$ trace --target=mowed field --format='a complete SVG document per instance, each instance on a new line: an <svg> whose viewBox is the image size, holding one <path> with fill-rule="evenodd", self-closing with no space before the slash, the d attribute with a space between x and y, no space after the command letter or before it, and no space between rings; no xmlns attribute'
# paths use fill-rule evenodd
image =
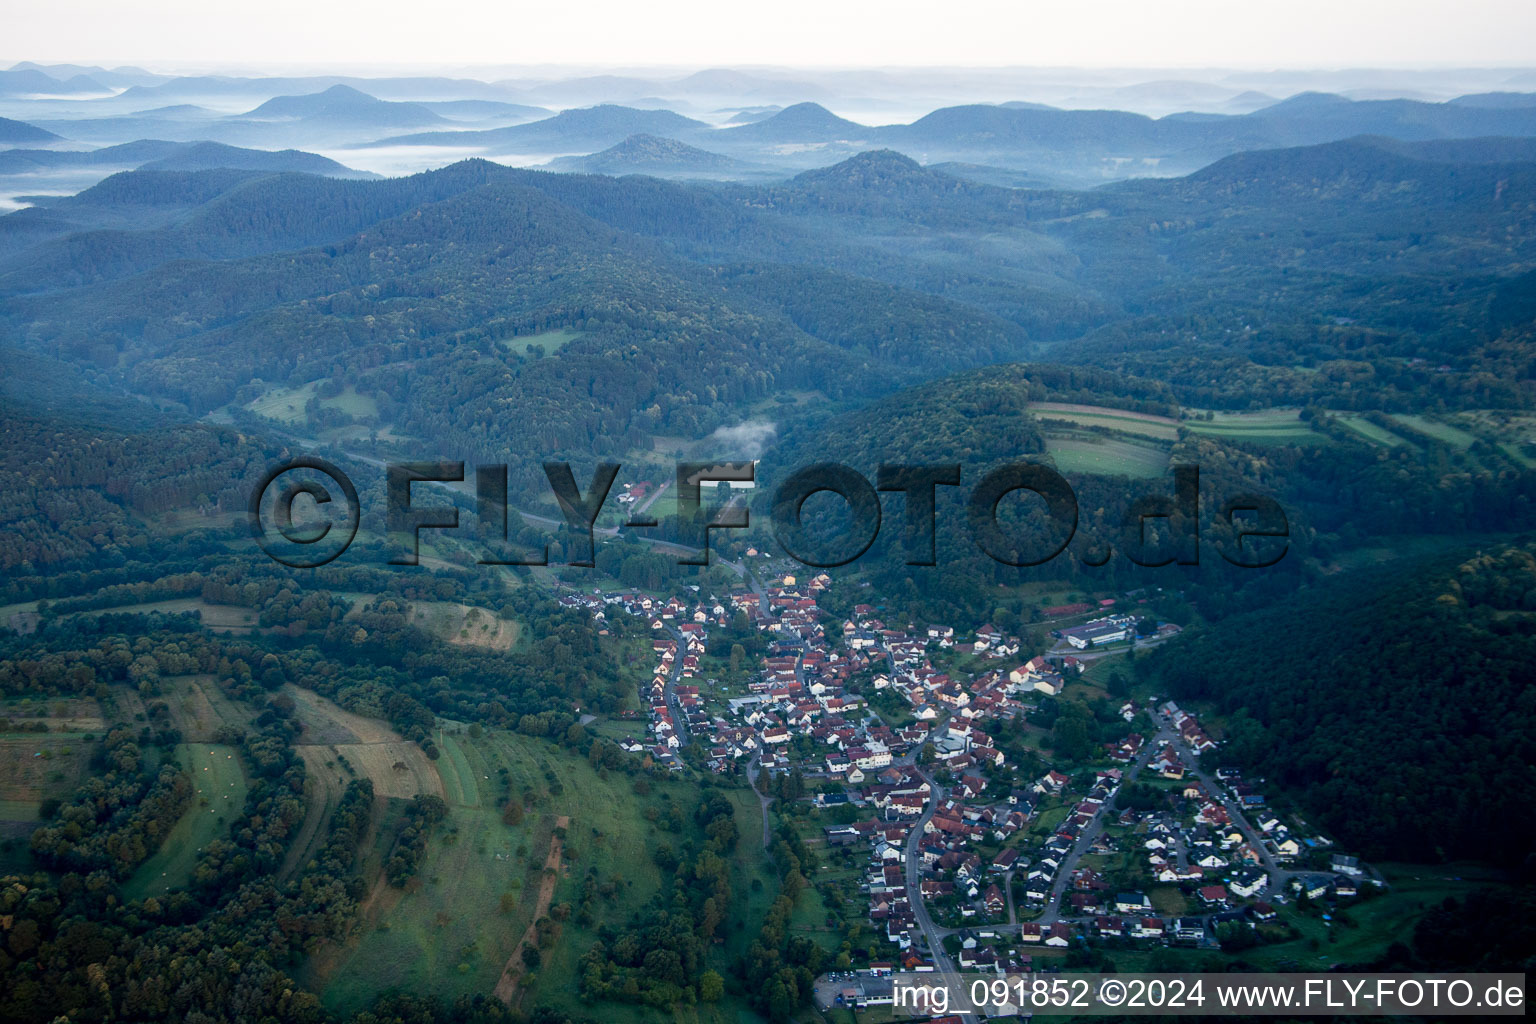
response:
<svg viewBox="0 0 1536 1024"><path fill-rule="evenodd" d="M248 783L239 754L233 746L207 743L184 743L177 746L178 759L191 776L195 790L192 804L174 827L158 851L145 861L123 887L125 897L131 900L162 895L174 889L187 887L200 852L212 840L226 834L229 825L240 813L246 800Z"/></svg>
<svg viewBox="0 0 1536 1024"><path fill-rule="evenodd" d="M528 355L534 346L540 346L546 355L551 354L570 342L582 336L583 332L560 329L502 339L499 343L508 350L521 355Z"/></svg>
<svg viewBox="0 0 1536 1024"><path fill-rule="evenodd" d="M320 382L316 381L295 388L275 387L245 405L246 409L260 416L290 425L305 421L307 403L316 397ZM320 407L336 409L356 419L368 419L378 415L377 401L371 397L359 394L350 385L337 395L320 399Z"/></svg>
<svg viewBox="0 0 1536 1024"><path fill-rule="evenodd" d="M1478 439L1475 435L1443 421L1428 418L1420 415L1392 414L1391 418L1418 433L1456 448L1465 450Z"/></svg>
<svg viewBox="0 0 1536 1024"><path fill-rule="evenodd" d="M18 731L25 727L45 726L49 732L97 732L103 730L106 724L100 704L94 698L74 697L38 698L0 701L0 719L7 723L0 727L0 733Z"/></svg>
<svg viewBox="0 0 1536 1024"><path fill-rule="evenodd" d="M1394 447L1411 443L1404 438L1369 421L1362 416L1342 415L1336 419L1366 440L1383 447Z"/></svg>
<svg viewBox="0 0 1536 1024"><path fill-rule="evenodd" d="M1235 440L1283 444L1315 436L1310 425L1299 418L1299 408L1276 408L1249 412L1212 412L1210 420L1192 418L1181 423L1191 433Z"/></svg>
<svg viewBox="0 0 1536 1024"><path fill-rule="evenodd" d="M448 602L414 602L411 606L410 614L412 624L451 644L480 647L495 650L509 650L516 644L520 634L520 625L517 621L502 619L490 610L471 605Z"/></svg>
<svg viewBox="0 0 1536 1024"><path fill-rule="evenodd" d="M1175 441L1180 423L1173 418L1106 407L1069 403L1031 403L1029 409L1039 419L1062 421L1085 427L1096 426L1164 441Z"/></svg>
<svg viewBox="0 0 1536 1024"><path fill-rule="evenodd" d="M249 727L251 711L223 693L213 675L191 675L165 678L162 682L162 694L160 698L169 708L174 722L188 742L211 743L220 729L227 727L242 729Z"/></svg>
<svg viewBox="0 0 1536 1024"><path fill-rule="evenodd" d="M404 890L376 889L358 932L349 943L318 958L316 976L306 979L318 987L328 1008L341 1014L366 1004L373 992L392 987L450 998L463 994L503 992L515 1001L551 1003L590 1015L578 992L578 961L597 938L598 925L624 926L661 886L661 874L651 855L663 843L679 850L684 839L653 822L675 805L690 819L698 801L697 790L679 781L647 779L648 793L636 794L631 775L598 771L583 757L547 742L502 730L486 730L472 737L466 727L447 725L437 762L451 814L438 828L417 875ZM578 904L588 874L611 892L595 901L593 928L580 927L573 913L536 972L525 972L515 954L535 919L551 904ZM737 819L742 833L738 854L744 869L761 863L761 818L751 797L749 819ZM605 1019L668 1020L673 1018L637 1008L604 1005ZM501 809L509 793L527 802L521 822L507 825ZM714 1009L700 1008L690 1019L724 1022ZM742 870L737 895L748 893L751 876Z"/></svg>
<svg viewBox="0 0 1536 1024"><path fill-rule="evenodd" d="M1166 449L1149 444L1088 434L1078 435L1046 434L1047 450L1060 472L1150 478L1160 476L1166 471L1170 455Z"/></svg>
<svg viewBox="0 0 1536 1024"><path fill-rule="evenodd" d="M351 779L366 777L372 781L376 800L376 822L388 801L404 802L421 793L443 796L442 781L435 767L418 744L406 740L382 721L350 712L312 691L289 685L281 691L295 701L296 716L305 726L295 745L306 766L306 815L279 871L281 879L292 877L324 842L326 823Z"/></svg>
<svg viewBox="0 0 1536 1024"><path fill-rule="evenodd" d="M86 734L100 740L100 711L93 712L95 701L42 702L35 701L7 701L0 705L0 716L16 721L48 721L50 733L0 733L0 871L28 871L35 867L26 844L32 832L41 824L37 813L44 798L67 800L84 777L94 745L85 741ZM81 731L63 731L65 721L89 726ZM58 717L41 718L43 712L66 712Z"/></svg>

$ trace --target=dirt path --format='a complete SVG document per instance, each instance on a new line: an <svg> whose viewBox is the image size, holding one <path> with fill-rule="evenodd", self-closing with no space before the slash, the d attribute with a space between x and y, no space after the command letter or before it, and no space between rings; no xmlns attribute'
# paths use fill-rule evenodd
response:
<svg viewBox="0 0 1536 1024"><path fill-rule="evenodd" d="M306 815L277 875L283 880L293 877L324 841L326 824L346 789L348 777L366 777L372 781L376 798L375 821L383 811L385 797L409 799L420 793L444 796L441 774L417 744L405 740L385 722L347 711L317 693L290 684L282 691L295 700L297 715L306 728L294 744L306 767Z"/></svg>
<svg viewBox="0 0 1536 1024"><path fill-rule="evenodd" d="M306 814L277 873L278 881L287 881L306 863L323 842L322 829L338 805L345 790L346 782L337 769L324 763L328 757L334 758L334 748L297 747L306 768L305 788Z"/></svg>
<svg viewBox="0 0 1536 1024"><path fill-rule="evenodd" d="M763 825L763 846L765 850L769 849L771 842L771 830L769 808L774 799L758 789L759 767L760 761L755 759L749 763L748 771L749 783L760 803Z"/></svg>
<svg viewBox="0 0 1536 1024"><path fill-rule="evenodd" d="M556 831L551 835L549 852L546 861L532 919L508 960L494 990L495 996L509 1006L514 1006L517 999L518 985L524 970L522 956L523 948L537 944L536 922L547 913L558 881L561 864L562 844L559 831L568 827L570 819L564 815L556 817Z"/></svg>

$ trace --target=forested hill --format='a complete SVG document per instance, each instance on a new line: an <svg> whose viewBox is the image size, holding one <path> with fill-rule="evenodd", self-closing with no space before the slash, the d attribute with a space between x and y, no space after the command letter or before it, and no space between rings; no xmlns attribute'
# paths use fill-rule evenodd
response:
<svg viewBox="0 0 1536 1024"><path fill-rule="evenodd" d="M398 428L451 450L538 459L562 452L617 455L660 435L698 437L732 422L749 406L796 388L835 401L862 401L966 367L1031 358L1096 365L1167 385L1163 400L1219 410L1282 406L1406 413L1428 407L1521 409L1532 405L1531 324L1513 283L1536 256L1535 164L1503 161L1521 147L1482 139L1421 154L1412 146L1360 141L1236 156L1192 176L1082 192L1022 191L963 181L889 152L871 152L775 186L707 186L526 171L473 160L414 177L369 182L250 171L136 172L114 176L76 197L0 219L0 321L19 347L109 369L117 384L203 412L252 400L251 382L344 380L381 407ZM510 339L557 331L563 342L542 358Z"/></svg>
<svg viewBox="0 0 1536 1024"><path fill-rule="evenodd" d="M15 144L39 143L59 140L59 136L53 133L22 121L4 118L0 118L0 143Z"/></svg>
<svg viewBox="0 0 1536 1024"><path fill-rule="evenodd" d="M1354 575L1306 590L1290 600L1230 619L1152 660L1152 670L1174 697L1213 700L1228 717L1222 759L1248 766L1296 795L1340 841L1374 858L1414 860L1493 860L1510 866L1532 863L1536 845L1536 545L1492 546L1459 562L1399 565L1392 570Z"/></svg>
<svg viewBox="0 0 1536 1024"><path fill-rule="evenodd" d="M428 175L378 182L225 172L123 174L46 213L50 224L105 221L112 229L69 233L24 249L0 267L8 319L25 346L68 360L117 365L120 381L136 391L180 402L197 413L255 397L264 382L338 376L382 402L404 430L466 455L496 453L529 463L561 453L619 455L655 433L706 434L743 408L785 389L813 388L835 398L869 396L951 368L1026 355L1028 330L983 309L921 291L816 268L705 266L676 252L694 239L780 238L780 250L805 245L795 227L770 223L709 189L517 171L471 161ZM547 359L503 341L552 329L576 335Z"/></svg>

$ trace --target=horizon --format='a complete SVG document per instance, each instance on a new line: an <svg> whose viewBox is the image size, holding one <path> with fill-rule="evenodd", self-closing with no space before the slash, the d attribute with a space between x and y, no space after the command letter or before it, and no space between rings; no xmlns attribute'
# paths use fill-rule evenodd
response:
<svg viewBox="0 0 1536 1024"><path fill-rule="evenodd" d="M569 10L527 9L479 2L440 7L427 20L416 7L394 0L371 4L350 0L320 6L286 0L266 7L259 18L175 0L158 0L146 5L86 4L87 10L31 7L11 13L7 32L17 60L127 64L157 61L202 67L262 63L252 55L282 53L291 64L490 67L526 65L591 67L692 65L700 53L711 54L710 64L830 68L1132 67L1146 63L1165 68L1505 67L1536 62L1536 8L1515 0L1474 0L1451 9L1427 0L1390 4L1374 0L1341 5L1323 0L1258 5L1189 0L1177 7L1113 0L1090 11L975 0L949 5L940 20L912 2L829 5L793 0L776 5L771 18L744 11L727 15L700 0L680 0L640 8L610 0Z"/></svg>

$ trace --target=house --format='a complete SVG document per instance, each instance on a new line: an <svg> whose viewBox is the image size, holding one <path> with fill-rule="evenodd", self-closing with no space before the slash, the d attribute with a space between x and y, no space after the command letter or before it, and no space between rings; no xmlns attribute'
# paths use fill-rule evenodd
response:
<svg viewBox="0 0 1536 1024"><path fill-rule="evenodd" d="M1267 873L1261 870L1249 868L1237 871L1231 878L1228 884L1231 892L1242 898L1252 898L1262 891L1267 887L1269 879Z"/></svg>
<svg viewBox="0 0 1536 1024"><path fill-rule="evenodd" d="M1195 917L1177 918L1174 923L1173 934L1175 938L1184 941L1199 941L1205 939L1205 922L1203 918Z"/></svg>
<svg viewBox="0 0 1536 1024"><path fill-rule="evenodd" d="M859 841L861 837L858 831L846 826L835 826L824 829L825 838L829 846L839 847L853 844Z"/></svg>
<svg viewBox="0 0 1536 1024"><path fill-rule="evenodd" d="M1057 923L1049 926L1044 941L1045 945L1056 947L1065 947L1069 945L1075 933L1070 925L1063 923Z"/></svg>
<svg viewBox="0 0 1536 1024"><path fill-rule="evenodd" d="M1135 914L1151 908L1150 899L1144 894L1139 892L1119 893L1115 899L1115 908L1118 913Z"/></svg>
<svg viewBox="0 0 1536 1024"><path fill-rule="evenodd" d="M1291 884L1292 888L1309 899L1321 899L1327 896L1333 880L1330 876L1318 874L1297 877L1292 879Z"/></svg>
<svg viewBox="0 0 1536 1024"><path fill-rule="evenodd" d="M1227 890L1224 885L1217 884L1201 887L1198 891L1198 895L1202 902L1212 905L1224 905L1228 897Z"/></svg>
<svg viewBox="0 0 1536 1024"><path fill-rule="evenodd" d="M1058 793L1071 781L1069 777L1053 769L1040 779L1035 785L1040 792Z"/></svg>
<svg viewBox="0 0 1536 1024"><path fill-rule="evenodd" d="M1331 868L1334 872L1359 878L1364 873L1357 857L1340 854L1335 854L1331 859Z"/></svg>

